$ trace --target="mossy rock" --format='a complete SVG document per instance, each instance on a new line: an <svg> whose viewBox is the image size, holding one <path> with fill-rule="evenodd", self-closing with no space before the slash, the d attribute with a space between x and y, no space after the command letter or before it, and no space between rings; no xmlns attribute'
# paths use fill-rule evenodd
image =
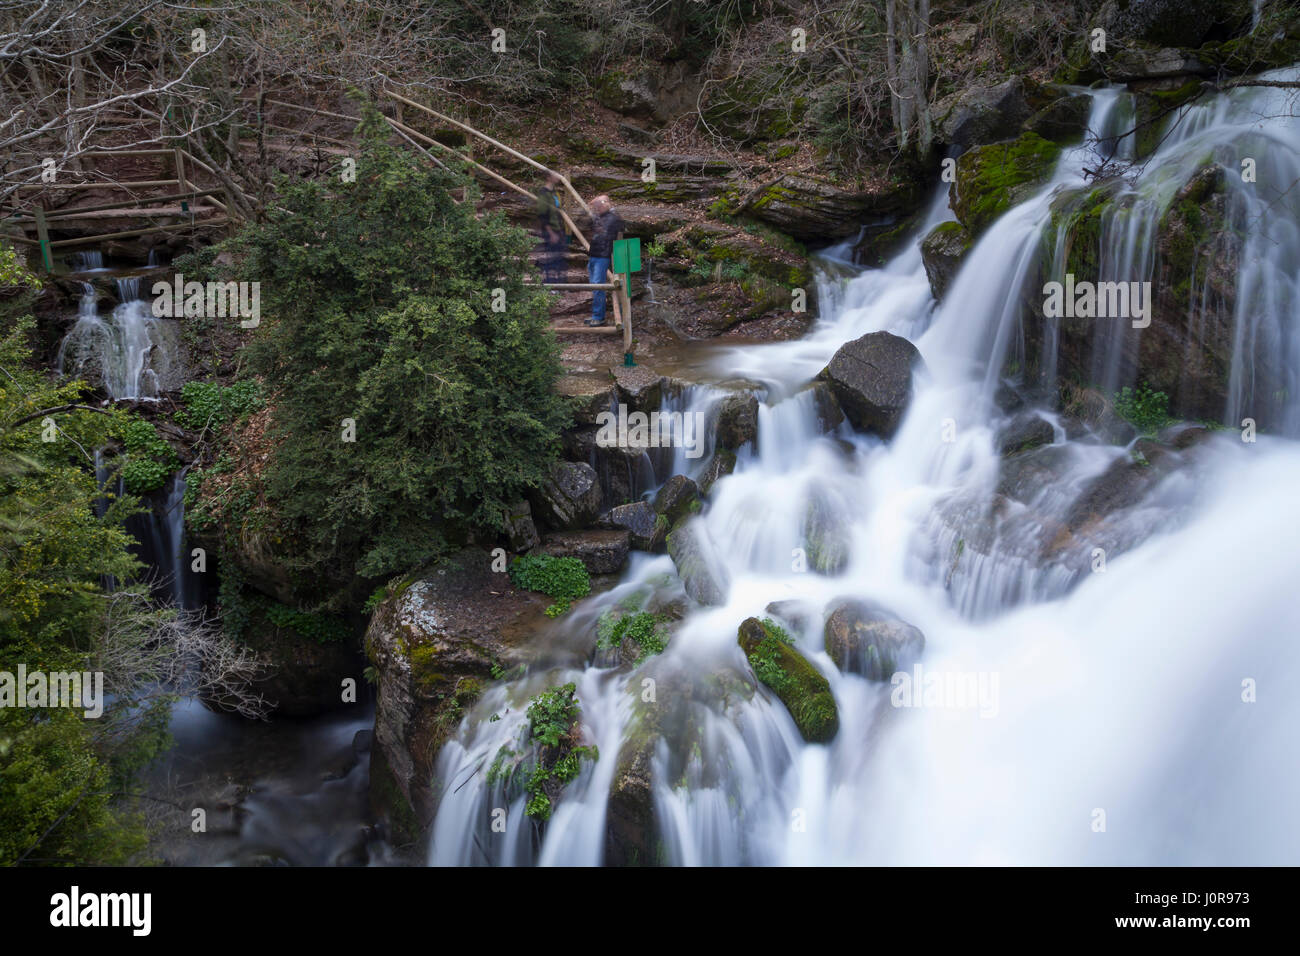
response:
<svg viewBox="0 0 1300 956"><path fill-rule="evenodd" d="M1035 187L1046 181L1052 174L1061 146L1031 132L1026 132L1014 141L976 147L963 154L957 161L957 177L952 187L952 207L957 218L974 237L1028 194Z"/></svg>
<svg viewBox="0 0 1300 956"><path fill-rule="evenodd" d="M839 728L838 710L827 679L789 643L789 637L774 621L748 618L738 628L738 641L757 677L774 692L786 707L804 739L811 743L826 743L833 739Z"/></svg>
<svg viewBox="0 0 1300 956"><path fill-rule="evenodd" d="M942 299L959 269L962 260L973 244L970 234L959 222L950 221L937 224L922 240L921 251L923 262L935 299Z"/></svg>

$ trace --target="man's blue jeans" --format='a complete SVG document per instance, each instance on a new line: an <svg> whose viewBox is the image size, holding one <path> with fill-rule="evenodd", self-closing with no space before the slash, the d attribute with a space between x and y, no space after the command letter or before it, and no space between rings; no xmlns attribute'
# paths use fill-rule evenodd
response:
<svg viewBox="0 0 1300 956"><path fill-rule="evenodd" d="M593 283L604 283L608 281L608 272L611 262L611 257L590 257L588 261L588 282ZM594 290L593 296L592 319L593 323L603 323L605 318L606 302L606 290Z"/></svg>

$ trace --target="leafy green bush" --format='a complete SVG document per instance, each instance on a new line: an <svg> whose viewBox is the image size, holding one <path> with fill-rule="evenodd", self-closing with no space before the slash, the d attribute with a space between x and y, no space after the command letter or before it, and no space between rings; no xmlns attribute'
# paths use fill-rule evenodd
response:
<svg viewBox="0 0 1300 956"><path fill-rule="evenodd" d="M607 648L618 648L625 638L633 640L641 649L634 663L639 664L648 657L662 652L667 646L666 620L664 616L642 611L631 613L620 613L612 610L604 613L597 623L598 645Z"/></svg>
<svg viewBox="0 0 1300 956"><path fill-rule="evenodd" d="M185 407L177 413L176 421L184 427L197 429L210 428L214 431L252 411L259 409L265 404L258 383L252 380L242 380L225 387L215 382L190 381L182 386L181 397Z"/></svg>
<svg viewBox="0 0 1300 956"><path fill-rule="evenodd" d="M1144 384L1135 388L1125 387L1115 396L1114 404L1116 412L1136 428L1141 434L1153 434L1171 422L1168 411L1169 399L1166 393L1154 390Z"/></svg>
<svg viewBox="0 0 1300 956"><path fill-rule="evenodd" d="M554 617L568 610L572 601L590 593L590 576L584 564L577 558L546 555L525 555L514 560L508 570L512 582L516 588L540 592L554 599L556 603L545 610L548 616Z"/></svg>
<svg viewBox="0 0 1300 956"><path fill-rule="evenodd" d="M130 581L139 569L122 523L134 504L124 499L112 502L101 515L97 507L102 495L85 450L103 446L124 424L124 415L74 408L44 416L31 417L38 411L80 403L88 390L83 382L56 384L34 365L31 344L35 323L24 312L38 283L6 247L0 247L0 428L0 670L15 674L19 665L46 670L90 671L107 633L105 580ZM165 731L165 715L148 707L147 726L117 719L131 708L129 676L110 672L107 680L126 678L119 706L90 721L77 709L0 707L0 866L124 863L144 846L145 829L119 798L141 754L151 752ZM53 417L59 427L54 441L43 441L44 418Z"/></svg>
<svg viewBox="0 0 1300 956"><path fill-rule="evenodd" d="M138 495L162 488L168 477L180 466L180 461L171 445L160 438L154 425L149 421L138 418L131 418L121 427L120 436L126 451L126 459L120 472L127 492Z"/></svg>
<svg viewBox="0 0 1300 956"><path fill-rule="evenodd" d="M498 531L525 490L544 480L567 418L566 402L552 390L560 369L545 292L522 282L533 240L498 214L477 218L473 201L457 204L450 192L473 183L385 144L383 121L371 110L359 130L363 139L354 183L316 182L282 183L265 221L251 224L230 241L238 280L261 282L262 318L247 355L253 372L276 387L269 438L275 446L264 472L265 492L292 568L318 579L325 596L356 575L373 581L453 552L473 530Z"/></svg>

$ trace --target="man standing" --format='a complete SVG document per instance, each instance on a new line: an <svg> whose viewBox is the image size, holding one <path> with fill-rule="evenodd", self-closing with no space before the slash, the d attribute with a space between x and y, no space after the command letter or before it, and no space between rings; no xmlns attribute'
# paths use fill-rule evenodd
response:
<svg viewBox="0 0 1300 956"><path fill-rule="evenodd" d="M591 203L592 219L588 266L588 280L591 284L608 282L608 272L611 261L613 242L618 239L624 228L624 222L613 209L611 201L607 195L597 196ZM585 323L589 326L601 326L605 324L606 290L594 290L592 318Z"/></svg>
<svg viewBox="0 0 1300 956"><path fill-rule="evenodd" d="M567 246L563 219L560 213L560 203L557 191L562 182L558 174L551 172L547 178L546 184L537 194L537 216L544 246L542 263L544 282L563 282L563 264Z"/></svg>

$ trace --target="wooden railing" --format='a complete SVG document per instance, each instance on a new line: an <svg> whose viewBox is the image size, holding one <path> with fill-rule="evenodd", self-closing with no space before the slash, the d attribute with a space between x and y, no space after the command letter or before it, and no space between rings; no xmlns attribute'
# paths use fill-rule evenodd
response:
<svg viewBox="0 0 1300 956"><path fill-rule="evenodd" d="M192 164L211 173L211 168L179 146L165 149L123 150L97 150L79 154L79 159L131 156L170 157L175 173L172 178L124 181L110 180L63 184L27 184L18 188L26 190L85 189L89 188L127 190L175 185L179 191L162 195L152 195L55 211L47 211L39 199L28 206L18 208L16 213L0 221L0 226L18 227L22 235L6 231L5 237L12 241L39 247L47 273L54 271L52 250L187 228L225 226L233 229L237 219L231 213L232 205L228 188L200 189L186 177L186 163ZM174 217L188 214L192 217L188 225L175 223L131 228L58 240L50 240L50 223L94 217L105 214L134 219L161 216ZM216 218L196 218L196 200L203 198L223 214ZM180 209L147 209L148 204L176 201L183 203ZM29 230L35 232L35 238L25 235Z"/></svg>

